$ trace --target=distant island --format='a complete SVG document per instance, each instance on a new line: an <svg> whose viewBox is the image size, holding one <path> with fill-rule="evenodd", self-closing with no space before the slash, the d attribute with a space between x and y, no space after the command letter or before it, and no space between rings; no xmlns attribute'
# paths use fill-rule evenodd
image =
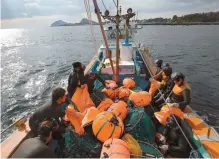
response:
<svg viewBox="0 0 219 159"><path fill-rule="evenodd" d="M136 24L143 25L219 25L219 11L217 12L198 13L197 13L180 16L175 15L171 18L162 18L162 17L150 19L136 20L132 20L138 23ZM61 20L59 20L51 24L51 27L64 26L76 26L85 25L89 24L89 20L85 18L84 18L78 23L68 23ZM92 21L93 26L94 25L98 25L98 23L94 21ZM105 22L104 23L105 25Z"/></svg>
<svg viewBox="0 0 219 159"><path fill-rule="evenodd" d="M66 26L76 26L85 25L89 24L89 20L85 18L84 18L78 23L68 23L61 20L55 21L55 22L51 24L51 27ZM98 25L98 23L94 21L92 21L93 26L94 25Z"/></svg>
<svg viewBox="0 0 219 159"><path fill-rule="evenodd" d="M137 23L143 25L219 25L219 12L209 12L207 13L199 13L189 14L181 16L174 15L172 18L157 18L151 19L137 20Z"/></svg>

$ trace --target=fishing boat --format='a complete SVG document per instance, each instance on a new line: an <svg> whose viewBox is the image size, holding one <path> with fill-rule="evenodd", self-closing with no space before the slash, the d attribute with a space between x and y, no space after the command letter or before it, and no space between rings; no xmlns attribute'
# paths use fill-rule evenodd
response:
<svg viewBox="0 0 219 159"><path fill-rule="evenodd" d="M155 75L156 69L152 62L149 54L149 50L140 43L136 43L133 37L135 33L139 32L142 27L135 24L129 24L129 20L135 15L131 8L127 10L127 14L121 16L121 7L120 10L117 3L117 15L113 16L109 16L109 11L106 11L104 15L102 15L98 7L96 0L94 0L94 5L103 37L105 43L101 45L97 53L86 67L85 74L91 73L92 72L97 73L105 80L114 80L120 87L125 78L132 78L135 82L135 86L130 90L133 92L139 92L144 90L146 86L150 83L149 78L151 78ZM219 158L219 135L214 128L210 126L204 121L198 115L190 106L187 106L183 113L184 113L184 126L179 127L190 146L190 152L189 157L194 158ZM134 154L135 158L163 158L163 156L155 142L154 138L155 138L156 131L153 124L144 111L144 108L140 107L130 107L127 117L124 120L124 132L130 133L138 142L142 151L141 155ZM69 132L65 134L66 140L70 146L68 149L72 154L79 154L73 156L69 155L68 157L100 157L107 158L107 156L101 156L101 150L104 143L92 138L95 136L88 133L81 136L73 131L69 137ZM1 143L1 158L10 158L22 142L31 137L31 133L28 122L27 116L20 119L13 124L18 128L17 130ZM110 21L117 25L108 25L104 28L101 17ZM100 82L96 81L95 84L95 90L100 92L104 87ZM96 94L96 98L92 100L104 100ZM88 126L84 131L93 133ZM146 125L146 131L144 128Z"/></svg>

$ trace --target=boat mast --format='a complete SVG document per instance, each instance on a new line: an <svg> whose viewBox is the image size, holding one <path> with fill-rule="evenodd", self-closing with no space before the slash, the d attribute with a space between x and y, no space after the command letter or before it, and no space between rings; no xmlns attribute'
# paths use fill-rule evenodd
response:
<svg viewBox="0 0 219 159"><path fill-rule="evenodd" d="M95 12L97 15L98 20L101 30L104 41L106 48L106 57L108 57L110 62L110 64L112 68L113 75L114 77L115 73L113 63L111 57L111 50L109 50L109 48L106 36L104 30L102 22L99 8L97 4L97 1L95 0L93 0L94 8L95 8Z"/></svg>
<svg viewBox="0 0 219 159"><path fill-rule="evenodd" d="M118 5L119 7L119 0L117 0L117 8L116 23L116 74L114 79L117 84L118 84L119 80L119 63L120 55L119 40L119 26L120 20L119 9Z"/></svg>

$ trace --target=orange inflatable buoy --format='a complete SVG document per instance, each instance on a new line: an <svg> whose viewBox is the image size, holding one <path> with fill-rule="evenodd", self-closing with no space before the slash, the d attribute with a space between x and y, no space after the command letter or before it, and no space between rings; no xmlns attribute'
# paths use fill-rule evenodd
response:
<svg viewBox="0 0 219 159"><path fill-rule="evenodd" d="M120 87L118 91L118 95L119 99L124 99L122 100L127 101L129 96L130 96L131 92L128 88L122 87Z"/></svg>
<svg viewBox="0 0 219 159"><path fill-rule="evenodd" d="M118 101L120 102L115 103L108 108L110 109L106 110L112 112L118 117L119 117L123 120L125 119L128 113L129 109L128 105L123 101Z"/></svg>
<svg viewBox="0 0 219 159"><path fill-rule="evenodd" d="M73 106L69 105L66 109L65 111L66 113L67 118L73 126L74 128L76 133L80 135L84 134L84 130L81 125L82 125L82 119L84 118L84 114L79 112L76 112Z"/></svg>
<svg viewBox="0 0 219 159"><path fill-rule="evenodd" d="M124 130L124 126L122 120L114 115L112 112L105 112L107 111L100 113L94 120L92 126L93 133L96 137L96 138L102 142L105 142L107 139L112 138L119 138L122 134Z"/></svg>
<svg viewBox="0 0 219 159"><path fill-rule="evenodd" d="M101 112L105 111L114 103L110 98L106 98L98 105L97 109Z"/></svg>
<svg viewBox="0 0 219 159"><path fill-rule="evenodd" d="M125 78L123 81L123 86L126 88L130 88L128 89L133 88L134 88L136 84L135 85L135 81L131 78Z"/></svg>
<svg viewBox="0 0 219 159"><path fill-rule="evenodd" d="M156 79L151 79L150 81L151 83L149 91L149 93L151 96L152 98L158 89L159 87L160 89L161 83L161 82L154 80Z"/></svg>
<svg viewBox="0 0 219 159"><path fill-rule="evenodd" d="M109 88L105 88L101 91L104 93L111 99L115 99L113 98L118 97L119 88L118 90L118 88L114 89Z"/></svg>
<svg viewBox="0 0 219 159"><path fill-rule="evenodd" d="M94 107L95 107L95 105L90 97L89 93L88 92L88 87L86 83L84 86L85 87L77 87L75 92L71 99L71 100L75 105L75 106L78 110L76 111L80 111L82 114L87 108Z"/></svg>
<svg viewBox="0 0 219 159"><path fill-rule="evenodd" d="M95 118L100 112L97 108L93 107L87 109L84 117L82 121L82 127L84 127L92 123Z"/></svg>
<svg viewBox="0 0 219 159"><path fill-rule="evenodd" d="M144 91L139 91L141 92L136 92L132 93L129 97L129 101L130 99L134 104L136 107L146 106L149 105L150 101L151 103L151 96L148 92Z"/></svg>
<svg viewBox="0 0 219 159"><path fill-rule="evenodd" d="M108 140L104 142L101 152L101 157L99 158L130 158L130 154L129 149L127 143L120 139L112 138L108 139Z"/></svg>
<svg viewBox="0 0 219 159"><path fill-rule="evenodd" d="M183 119L184 115L184 113L177 107L173 106L169 106L169 109L167 105L164 105L159 112L155 112L154 114L155 116L162 125L165 125L166 124L166 120L171 114L172 113L178 117L182 119Z"/></svg>
<svg viewBox="0 0 219 159"><path fill-rule="evenodd" d="M118 87L118 86L115 81L111 80L105 80L106 87L109 88L114 89Z"/></svg>

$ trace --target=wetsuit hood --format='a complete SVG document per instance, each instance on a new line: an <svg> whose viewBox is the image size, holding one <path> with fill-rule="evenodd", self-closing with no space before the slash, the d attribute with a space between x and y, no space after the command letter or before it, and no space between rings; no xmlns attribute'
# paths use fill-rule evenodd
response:
<svg viewBox="0 0 219 159"><path fill-rule="evenodd" d="M171 78L173 81L177 80L181 79L180 78L184 80L185 78L185 76L181 73L177 72L173 72L171 75Z"/></svg>

